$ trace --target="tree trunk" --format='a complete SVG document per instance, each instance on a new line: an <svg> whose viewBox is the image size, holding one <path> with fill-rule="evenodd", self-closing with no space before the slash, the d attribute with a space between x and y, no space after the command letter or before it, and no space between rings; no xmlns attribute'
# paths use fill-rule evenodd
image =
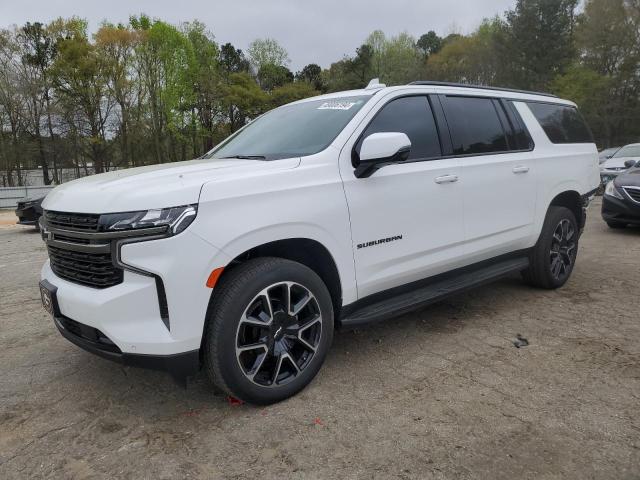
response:
<svg viewBox="0 0 640 480"><path fill-rule="evenodd" d="M45 91L45 98L47 113L47 121L51 144L52 152L53 179L56 184L60 184L60 179L58 175L57 154L56 146L56 142L53 130L52 123L50 107L50 100L48 91Z"/></svg>

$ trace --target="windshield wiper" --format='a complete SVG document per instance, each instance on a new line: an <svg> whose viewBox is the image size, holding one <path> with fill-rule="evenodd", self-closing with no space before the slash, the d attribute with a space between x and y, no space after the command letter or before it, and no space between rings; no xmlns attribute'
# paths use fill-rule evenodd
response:
<svg viewBox="0 0 640 480"><path fill-rule="evenodd" d="M241 159L260 160L265 160L266 158L265 156L259 155L232 155L234 156L222 157L220 158L223 159Z"/></svg>

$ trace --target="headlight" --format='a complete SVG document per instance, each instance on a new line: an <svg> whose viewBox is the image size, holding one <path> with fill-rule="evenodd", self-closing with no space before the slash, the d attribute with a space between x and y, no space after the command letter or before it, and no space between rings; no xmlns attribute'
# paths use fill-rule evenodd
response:
<svg viewBox="0 0 640 480"><path fill-rule="evenodd" d="M607 183L605 190L605 195L611 196L618 199L623 200L624 198L620 192L617 189L614 184L613 180Z"/></svg>
<svg viewBox="0 0 640 480"><path fill-rule="evenodd" d="M101 231L118 231L149 228L151 227L168 226L168 231L174 235L182 232L192 223L196 216L197 212L197 205L187 205L178 207L119 213L101 215L99 222Z"/></svg>

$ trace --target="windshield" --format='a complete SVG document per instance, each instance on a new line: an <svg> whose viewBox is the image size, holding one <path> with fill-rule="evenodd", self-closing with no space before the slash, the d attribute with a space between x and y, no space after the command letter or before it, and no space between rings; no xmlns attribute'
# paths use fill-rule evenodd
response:
<svg viewBox="0 0 640 480"><path fill-rule="evenodd" d="M640 144L638 145L629 145L622 148L611 158L634 157L640 157Z"/></svg>
<svg viewBox="0 0 640 480"><path fill-rule="evenodd" d="M258 118L236 134L230 137L204 156L204 158L249 158L271 160L304 156L320 152L327 147L371 96L352 96L311 101L284 106L273 110Z"/></svg>

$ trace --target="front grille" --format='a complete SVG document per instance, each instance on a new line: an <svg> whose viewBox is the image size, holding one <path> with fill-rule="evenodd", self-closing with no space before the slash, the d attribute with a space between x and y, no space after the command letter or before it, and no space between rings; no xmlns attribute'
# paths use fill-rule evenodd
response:
<svg viewBox="0 0 640 480"><path fill-rule="evenodd" d="M110 253L90 253L59 248L48 245L48 251L50 259L51 268L56 275L66 280L76 283L95 288L107 288L118 284L123 281L123 271L114 266Z"/></svg>
<svg viewBox="0 0 640 480"><path fill-rule="evenodd" d="M92 214L72 213L49 211L45 211L45 217L46 221L49 226L64 229L68 229L80 231L94 232L98 231L99 219L99 215Z"/></svg>
<svg viewBox="0 0 640 480"><path fill-rule="evenodd" d="M640 203L640 189L631 188L627 187L623 187L626 193L635 201L639 203Z"/></svg>

